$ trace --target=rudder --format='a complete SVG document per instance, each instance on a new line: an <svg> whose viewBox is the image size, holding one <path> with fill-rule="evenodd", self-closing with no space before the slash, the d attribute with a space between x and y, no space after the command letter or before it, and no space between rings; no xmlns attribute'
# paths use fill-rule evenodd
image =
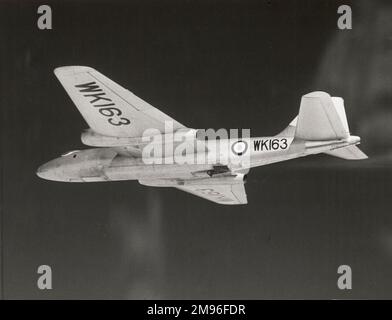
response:
<svg viewBox="0 0 392 320"><path fill-rule="evenodd" d="M303 140L312 141L338 140L343 139L347 139L350 135L344 107L344 103L342 98L332 97L326 92L317 91L302 96L295 134L295 137Z"/></svg>

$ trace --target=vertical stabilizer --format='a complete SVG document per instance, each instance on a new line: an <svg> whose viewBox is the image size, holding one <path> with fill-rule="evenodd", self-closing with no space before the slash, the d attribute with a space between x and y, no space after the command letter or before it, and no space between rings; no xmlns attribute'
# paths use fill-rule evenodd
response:
<svg viewBox="0 0 392 320"><path fill-rule="evenodd" d="M333 98L327 93L319 91L317 92L313 92L303 96L301 102L296 130L294 137L308 141L316 141L335 140L346 139L350 136L347 121L344 110L343 99L339 98Z"/></svg>

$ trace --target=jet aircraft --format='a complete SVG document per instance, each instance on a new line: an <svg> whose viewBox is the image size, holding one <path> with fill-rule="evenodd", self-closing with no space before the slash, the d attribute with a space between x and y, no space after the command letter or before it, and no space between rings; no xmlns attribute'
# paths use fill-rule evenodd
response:
<svg viewBox="0 0 392 320"><path fill-rule="evenodd" d="M232 205L248 203L244 185L248 173L251 168L305 156L322 153L348 160L359 160L368 158L357 146L360 142L360 138L350 134L342 97L332 97L325 92L317 91L302 96L298 116L278 135L269 137L231 136L208 139L202 130L185 126L146 102L92 68L83 66L67 66L54 69L56 76L89 126L81 135L82 144L95 148L72 151L46 163L38 168L37 175L43 179L67 182L88 182L130 180L138 180L140 184L158 187L173 187L220 204Z"/></svg>

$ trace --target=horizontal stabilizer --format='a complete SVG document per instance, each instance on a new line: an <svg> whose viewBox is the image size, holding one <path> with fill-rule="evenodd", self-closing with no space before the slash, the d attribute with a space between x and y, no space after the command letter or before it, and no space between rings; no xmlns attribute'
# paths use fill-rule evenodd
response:
<svg viewBox="0 0 392 320"><path fill-rule="evenodd" d="M361 151L358 147L354 145L351 145L346 147L340 148L325 152L326 154L340 158L348 160L361 160L369 158L366 154Z"/></svg>

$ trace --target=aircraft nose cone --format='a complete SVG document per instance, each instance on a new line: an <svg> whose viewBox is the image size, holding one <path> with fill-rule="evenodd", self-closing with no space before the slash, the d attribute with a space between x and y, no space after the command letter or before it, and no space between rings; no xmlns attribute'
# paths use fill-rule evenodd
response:
<svg viewBox="0 0 392 320"><path fill-rule="evenodd" d="M36 173L38 177L45 179L47 179L47 175L49 170L49 168L47 164L43 164L45 165L41 165L37 170Z"/></svg>
<svg viewBox="0 0 392 320"><path fill-rule="evenodd" d="M37 169L36 173L38 177L48 180L54 180L55 166L52 160L42 165Z"/></svg>

